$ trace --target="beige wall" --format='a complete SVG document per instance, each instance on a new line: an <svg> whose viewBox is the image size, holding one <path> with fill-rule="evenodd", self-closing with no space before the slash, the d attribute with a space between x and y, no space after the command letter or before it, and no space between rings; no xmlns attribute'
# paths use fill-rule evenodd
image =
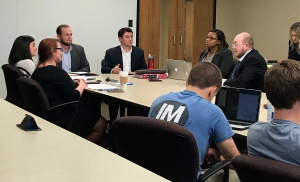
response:
<svg viewBox="0 0 300 182"><path fill-rule="evenodd" d="M216 17L216 28L221 29L225 34L227 40L230 46L236 34L245 31L250 33L254 39L255 47L261 54L264 58L271 60L282 58L287 58L288 50L289 28L295 22L300 21L300 0L217 0Z"/></svg>

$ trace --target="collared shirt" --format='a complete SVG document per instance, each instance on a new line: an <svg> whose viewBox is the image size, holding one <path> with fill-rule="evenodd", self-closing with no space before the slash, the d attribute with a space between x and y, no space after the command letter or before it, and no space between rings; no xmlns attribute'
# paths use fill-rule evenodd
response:
<svg viewBox="0 0 300 182"><path fill-rule="evenodd" d="M241 63L245 57L253 48L251 49L242 56L239 60Z"/></svg>
<svg viewBox="0 0 300 182"><path fill-rule="evenodd" d="M126 72L130 72L131 70L131 60L132 46L130 50L131 51L125 52L125 50L121 47L122 56L123 62L123 69L122 71Z"/></svg>
<svg viewBox="0 0 300 182"><path fill-rule="evenodd" d="M70 45L70 48L68 52L67 53L63 47L62 56L62 68L67 72L71 72L71 56L70 52L72 51L72 45Z"/></svg>

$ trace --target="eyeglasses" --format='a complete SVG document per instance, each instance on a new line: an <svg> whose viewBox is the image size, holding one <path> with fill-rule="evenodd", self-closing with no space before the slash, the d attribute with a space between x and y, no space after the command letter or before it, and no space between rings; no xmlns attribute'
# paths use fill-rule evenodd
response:
<svg viewBox="0 0 300 182"><path fill-rule="evenodd" d="M63 48L61 47L57 47L59 48L54 48L59 50L62 51L63 51Z"/></svg>
<svg viewBox="0 0 300 182"><path fill-rule="evenodd" d="M236 47L240 45L245 45L245 43L233 43L232 46L233 48L235 46Z"/></svg>
<svg viewBox="0 0 300 182"><path fill-rule="evenodd" d="M218 40L218 38L210 37L209 38L208 36L204 38L210 40L208 41L214 40Z"/></svg>

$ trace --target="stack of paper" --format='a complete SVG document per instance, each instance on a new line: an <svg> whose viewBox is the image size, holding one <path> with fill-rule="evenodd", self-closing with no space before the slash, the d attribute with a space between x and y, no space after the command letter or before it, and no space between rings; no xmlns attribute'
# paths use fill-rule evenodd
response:
<svg viewBox="0 0 300 182"><path fill-rule="evenodd" d="M88 84L87 88L88 86L88 88L97 90L101 91L105 91L109 90L118 89L118 87L106 84Z"/></svg>
<svg viewBox="0 0 300 182"><path fill-rule="evenodd" d="M84 76L70 76L72 80L81 79L85 80L86 82L87 78Z"/></svg>

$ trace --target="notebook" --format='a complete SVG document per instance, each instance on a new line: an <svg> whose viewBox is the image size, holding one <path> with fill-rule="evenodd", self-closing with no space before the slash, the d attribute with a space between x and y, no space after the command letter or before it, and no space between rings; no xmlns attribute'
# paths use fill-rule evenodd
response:
<svg viewBox="0 0 300 182"><path fill-rule="evenodd" d="M249 129L250 125L258 121L260 105L261 95L261 91L255 90L243 89L227 87L221 87L221 88L217 95L216 94L215 104L220 107L224 114L228 120L232 128L238 130L242 130Z"/></svg>
<svg viewBox="0 0 300 182"><path fill-rule="evenodd" d="M136 70L136 75L149 74L165 74L166 72L166 70L159 69L147 70L149 69L146 69L142 70Z"/></svg>
<svg viewBox="0 0 300 182"><path fill-rule="evenodd" d="M71 74L75 74L83 76L98 76L100 75L95 73L89 72L70 72Z"/></svg>
<svg viewBox="0 0 300 182"><path fill-rule="evenodd" d="M191 69L191 64L182 60L167 60L167 67L168 77L172 79L184 80L185 81L188 77L189 73Z"/></svg>

